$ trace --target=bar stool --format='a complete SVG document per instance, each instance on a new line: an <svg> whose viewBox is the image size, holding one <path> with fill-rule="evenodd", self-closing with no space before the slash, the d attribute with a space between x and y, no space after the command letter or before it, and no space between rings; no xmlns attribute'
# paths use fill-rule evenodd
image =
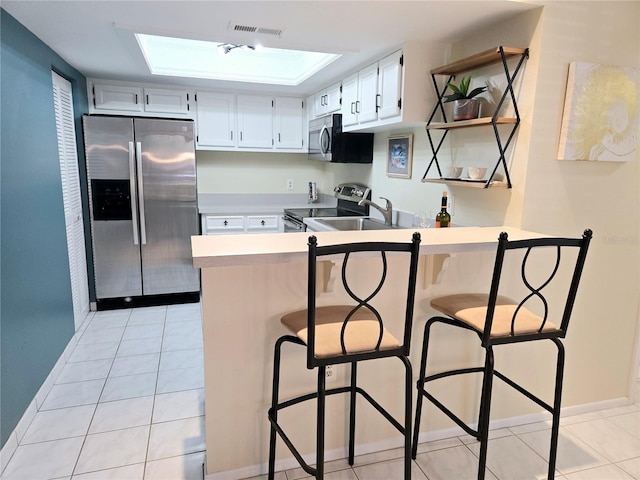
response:
<svg viewBox="0 0 640 480"><path fill-rule="evenodd" d="M325 396L348 392L350 397L348 459L350 466L354 463L356 394L360 394L393 425L404 435L405 462L404 479L410 480L411 458L412 388L412 369L408 358L410 343L420 238L419 233L414 233L410 243L371 242L318 246L316 236L308 237L308 290L307 309L285 314L281 320L283 325L294 334L281 336L275 344L272 405L268 412L270 424L269 479L274 479L275 466L276 432L280 436L305 471L317 479L324 479L324 452ZM363 389L357 385L357 362L395 356L403 362L405 369L405 417L402 423L393 417ZM278 413L283 409L316 398L316 468L309 467L278 422ZM317 369L317 391L280 402L278 397L279 387L281 348L285 342L306 347L306 365L308 369ZM354 300L353 305L316 306L316 275L317 261L342 259L341 277L344 290ZM381 263L381 278L371 293L362 299L358 297L347 281L350 259L368 255L367 262L375 262L377 257ZM382 316L373 303L380 292L390 288L394 299L404 302L403 336L400 340L396 339L385 326ZM325 389L326 366L351 363L350 386ZM403 285L392 282L385 282L390 265L387 256L401 256L406 273L401 273L407 282Z"/></svg>
<svg viewBox="0 0 640 480"><path fill-rule="evenodd" d="M434 316L427 321L424 333L419 379L417 383L418 395L413 439L412 458L416 458L423 397L425 397L468 433L480 440L478 479L484 479L486 463L492 386L494 375L552 414L553 418L549 460L548 479L554 479L559 426L564 362L564 348L560 339L565 337L588 248L592 235L591 230L585 230L582 238L575 239L561 238L547 238L509 241L506 233L500 233L490 290L489 294L462 293L431 299L431 306L446 316ZM558 348L553 405L550 405L495 369L493 346L518 343L550 339ZM431 326L436 323L442 323L472 331L478 335L485 352L484 366L457 369L426 375L427 358ZM436 380L471 373L482 373L481 395L477 429L473 429L442 403L426 390L425 384ZM499 290L506 252L510 256L519 253L520 274L525 294L520 302L499 294ZM565 279L557 276L562 260L568 264L572 272L564 290L557 289L553 291L568 291L567 297L561 309L553 309L541 291L549 286L562 283ZM538 287L534 286L527 276L527 260L539 267L542 260L550 260L550 273L547 279L536 283ZM524 307L538 302L543 312L541 317ZM551 255L542 259L533 257L546 247L551 247ZM513 290L515 281L510 277L503 282Z"/></svg>

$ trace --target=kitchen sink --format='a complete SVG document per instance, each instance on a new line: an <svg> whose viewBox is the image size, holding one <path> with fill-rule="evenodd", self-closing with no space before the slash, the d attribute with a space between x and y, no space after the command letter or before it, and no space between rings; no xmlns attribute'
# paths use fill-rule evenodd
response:
<svg viewBox="0 0 640 480"><path fill-rule="evenodd" d="M381 230L399 228L398 226L387 225L381 222L368 218L341 218L339 219L314 219L319 223L340 231L363 230Z"/></svg>

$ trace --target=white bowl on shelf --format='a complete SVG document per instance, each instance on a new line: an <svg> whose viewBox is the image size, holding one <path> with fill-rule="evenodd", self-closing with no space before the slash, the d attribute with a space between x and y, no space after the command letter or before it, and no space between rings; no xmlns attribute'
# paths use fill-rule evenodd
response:
<svg viewBox="0 0 640 480"><path fill-rule="evenodd" d="M469 178L475 180L479 180L484 179L484 178L486 174L487 168L481 167L468 167L468 174Z"/></svg>
<svg viewBox="0 0 640 480"><path fill-rule="evenodd" d="M462 167L448 167L446 171L446 178L459 178L462 173Z"/></svg>

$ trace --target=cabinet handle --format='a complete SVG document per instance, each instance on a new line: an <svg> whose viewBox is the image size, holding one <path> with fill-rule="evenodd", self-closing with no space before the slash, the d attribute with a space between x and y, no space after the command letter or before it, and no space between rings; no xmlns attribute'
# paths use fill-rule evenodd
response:
<svg viewBox="0 0 640 480"><path fill-rule="evenodd" d="M265 225L265 221L263 219L261 222L262 227L263 226Z"/></svg>
<svg viewBox="0 0 640 480"><path fill-rule="evenodd" d="M240 141L244 140L243 139L243 133L241 130L240 135Z"/></svg>
<svg viewBox="0 0 640 480"><path fill-rule="evenodd" d="M381 94L376 94L376 98L375 102L376 114L380 108L381 107L379 103L379 99L381 98Z"/></svg>
<svg viewBox="0 0 640 480"><path fill-rule="evenodd" d="M354 111L356 104L357 103L353 102L351 104L351 114L355 114L356 112Z"/></svg>
<svg viewBox="0 0 640 480"><path fill-rule="evenodd" d="M146 104L149 105L149 99L147 94L146 97Z"/></svg>
<svg viewBox="0 0 640 480"><path fill-rule="evenodd" d="M138 102L138 94L135 94L135 103L137 106ZM95 103L95 98L94 101Z"/></svg>
<svg viewBox="0 0 640 480"><path fill-rule="evenodd" d="M233 141L233 131L230 131L230 140Z"/></svg>
<svg viewBox="0 0 640 480"><path fill-rule="evenodd" d="M356 113L360 113L359 107L360 105L360 101L356 101Z"/></svg>
<svg viewBox="0 0 640 480"><path fill-rule="evenodd" d="M278 142L281 143L281 135L282 134L278 133Z"/></svg>
<svg viewBox="0 0 640 480"><path fill-rule="evenodd" d="M226 226L228 225L228 221L226 220L224 220L223 225Z"/></svg>

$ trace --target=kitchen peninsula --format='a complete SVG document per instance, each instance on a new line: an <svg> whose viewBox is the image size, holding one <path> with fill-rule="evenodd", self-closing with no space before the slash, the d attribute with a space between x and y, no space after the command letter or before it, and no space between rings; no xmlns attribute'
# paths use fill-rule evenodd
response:
<svg viewBox="0 0 640 480"><path fill-rule="evenodd" d="M306 307L306 266L308 233L270 234L192 237L193 266L201 269L204 341L207 478L244 478L266 472L269 426L266 413L270 403L273 348L276 339L285 332L279 321L282 313ZM546 236L510 227L462 227L447 229L420 229L422 244L411 358L416 375L424 320L429 316L428 300L441 286L436 278L443 258L462 259L453 269L463 271L469 282L458 280L457 289L470 287L481 278L481 285L488 285L499 232L507 231L511 240ZM370 385L392 412L401 412L403 396L393 393L402 391L402 377L392 359L381 360L378 370L361 372L362 385ZM281 384L281 399L314 388L315 374L303 368L305 352L300 348L285 349ZM393 448L400 444L402 438L385 422L372 420L359 423L356 430L357 454ZM391 229L379 231L315 232L319 245L373 240L407 242L411 239L412 229ZM341 398L331 398L328 402L326 459L344 458L345 425L344 410ZM313 406L313 402L286 414L288 425L297 425L290 433L313 460L315 433ZM318 302L333 303L350 302L344 293L332 290L337 268L327 262L322 281L325 290ZM343 382L348 371L339 365L331 382ZM293 459L278 458L277 469L297 466ZM369 260L359 267L366 279ZM460 402L474 402L471 393ZM431 423L430 428L450 428ZM278 449L284 456L290 454L284 449Z"/></svg>

